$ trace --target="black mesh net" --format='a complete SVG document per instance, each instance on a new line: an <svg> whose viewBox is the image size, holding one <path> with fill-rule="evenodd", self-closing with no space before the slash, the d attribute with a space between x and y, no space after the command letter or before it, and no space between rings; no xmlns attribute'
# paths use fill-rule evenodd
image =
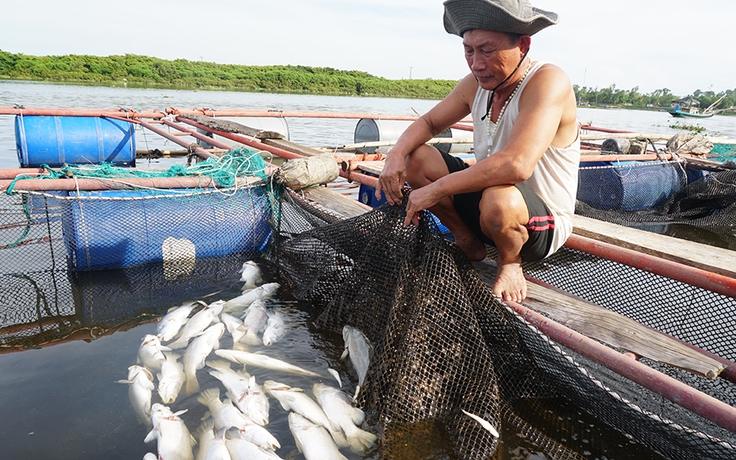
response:
<svg viewBox="0 0 736 460"><path fill-rule="evenodd" d="M512 451L514 443L545 454L546 458L605 458L605 443L619 435L620 444L630 444L630 458L672 459L735 458L736 435L669 402L547 338L497 300L462 253L440 236L434 223L423 215L419 227L403 227L404 208L383 206L361 216L339 222L290 195L284 195L281 213L280 241L274 254L282 277L296 298L310 302L317 310L317 324L327 331L340 332L345 324L359 328L376 348L358 401L368 413L368 425L382 437L381 458L507 458L499 448L499 440L463 412L475 414L510 436L503 436L506 452ZM668 373L704 388L723 401L733 405L734 385L725 381L714 382L667 368ZM571 259L554 259L526 268L535 276L545 274L571 280L582 278L570 270ZM733 299L710 298L721 314L734 316ZM711 350L732 357L735 342L726 337L722 345L713 344ZM710 335L708 319L691 320L702 336ZM631 308L662 314L649 304L637 301ZM594 424L607 426L605 441L590 430ZM582 297L598 290L598 285L584 286L575 293ZM694 299L701 316L710 316L713 310ZM645 290L668 289L672 286L643 283ZM574 254L568 257L585 262L585 256ZM683 325L672 318L663 321ZM613 301L620 294L608 293Z"/></svg>
<svg viewBox="0 0 736 460"><path fill-rule="evenodd" d="M272 234L270 218L271 201L265 187L242 187L230 189L110 191L106 192L16 192L11 195L0 194L0 351L17 349L70 339L91 338L152 319L175 302L190 300L192 296L227 288L238 279L243 262L260 254Z"/></svg>

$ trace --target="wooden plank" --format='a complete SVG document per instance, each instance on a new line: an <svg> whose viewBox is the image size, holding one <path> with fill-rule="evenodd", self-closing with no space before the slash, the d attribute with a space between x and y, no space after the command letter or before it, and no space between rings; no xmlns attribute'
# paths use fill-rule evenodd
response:
<svg viewBox="0 0 736 460"><path fill-rule="evenodd" d="M378 175L382 172L385 162L386 161L365 161L358 164L358 169L359 169L365 172L373 174Z"/></svg>
<svg viewBox="0 0 736 460"><path fill-rule="evenodd" d="M306 189L300 191L306 199L318 204L327 209L345 218L351 218L372 210L371 207L357 201L351 199L326 187L319 187L313 187Z"/></svg>
<svg viewBox="0 0 736 460"><path fill-rule="evenodd" d="M297 154L308 157L311 156L320 155L327 154L320 150L305 146L292 142L281 139L264 139L262 142L267 145L278 148Z"/></svg>
<svg viewBox="0 0 736 460"><path fill-rule="evenodd" d="M582 216L574 215L573 220L573 232L579 235L661 258L729 277L736 278L736 252L703 244L623 226Z"/></svg>
<svg viewBox="0 0 736 460"><path fill-rule="evenodd" d="M726 367L717 360L683 343L677 339L648 327L615 312L560 291L550 289L528 281L528 295L523 305L548 316L555 321L571 329L609 345L659 362L664 363L713 379L717 377ZM486 260L472 263L486 285L491 286L495 278L496 268L490 261Z"/></svg>
<svg viewBox="0 0 736 460"><path fill-rule="evenodd" d="M283 135L277 132L261 130L249 127L239 123L219 118L211 117L203 115L191 114L182 114L181 117L189 119L211 128L231 133L241 134L259 139L284 139Z"/></svg>

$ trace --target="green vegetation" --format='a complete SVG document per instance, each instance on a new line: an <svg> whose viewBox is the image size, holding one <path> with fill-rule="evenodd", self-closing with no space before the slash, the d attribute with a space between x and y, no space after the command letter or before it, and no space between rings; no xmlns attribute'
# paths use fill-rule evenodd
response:
<svg viewBox="0 0 736 460"><path fill-rule="evenodd" d="M363 72L301 66L243 66L179 59L171 61L139 55L116 55L104 57L83 55L47 56L40 57L0 51L0 78L26 80L152 87L239 90L243 91L297 93L358 96L397 97L437 100L448 94L457 82L452 80L389 80ZM579 104L594 106L653 108L670 107L672 100L681 98L666 88L656 90L650 94L640 94L637 86L630 90L620 90L614 85L601 89L573 85ZM718 93L698 90L688 95L700 101L700 108L706 108L724 94L725 98L715 108L726 109L736 106L736 89Z"/></svg>
<svg viewBox="0 0 736 460"><path fill-rule="evenodd" d="M573 85L579 105L621 107L644 108L668 108L672 105L672 101L683 97L674 94L666 88L656 90L650 94L640 94L638 86L628 90L617 89L615 83L607 88L595 89ZM725 98L713 109L729 109L736 106L736 89L717 93L710 91L702 91L698 89L694 93L687 95L699 101L701 109L705 109L725 94Z"/></svg>
<svg viewBox="0 0 736 460"><path fill-rule="evenodd" d="M229 65L179 59L172 61L137 55L117 55L105 57L82 55L51 56L39 57L0 51L0 78L43 81L85 83L155 87L211 89L361 96L397 97L439 99L449 93L457 82L449 80L389 80L358 71L343 71L330 68L318 68L302 66L253 66Z"/></svg>

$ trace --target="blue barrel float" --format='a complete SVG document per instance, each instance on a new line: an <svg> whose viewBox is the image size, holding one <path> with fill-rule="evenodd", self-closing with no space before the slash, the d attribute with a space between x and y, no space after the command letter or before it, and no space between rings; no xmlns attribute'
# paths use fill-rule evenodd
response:
<svg viewBox="0 0 736 460"><path fill-rule="evenodd" d="M99 164L105 162L118 166L135 166L136 146L133 124L126 121L103 117L16 115L15 120L15 131L17 154L21 167L38 167L45 164L51 167L60 167L66 164Z"/></svg>
<svg viewBox="0 0 736 460"><path fill-rule="evenodd" d="M597 209L604 210L638 211L651 209L662 204L681 188L688 180L680 167L668 163L656 161L616 161L614 162L592 162L580 167L577 195L577 199Z"/></svg>
<svg viewBox="0 0 736 460"><path fill-rule="evenodd" d="M180 194L188 190L137 190L69 192L69 198L62 205L62 228L69 264L72 270L82 271L128 267L152 263L167 262L167 244L172 243L187 249L192 260L236 254L258 255L267 245L271 234L269 198L265 187L248 187L224 194L216 191L189 190L189 196Z"/></svg>

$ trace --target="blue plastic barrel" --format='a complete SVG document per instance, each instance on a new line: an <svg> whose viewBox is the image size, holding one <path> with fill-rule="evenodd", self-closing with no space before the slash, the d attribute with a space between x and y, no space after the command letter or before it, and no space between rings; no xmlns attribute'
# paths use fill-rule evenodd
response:
<svg viewBox="0 0 736 460"><path fill-rule="evenodd" d="M656 161L646 162L623 161L621 162L608 162L590 163L579 169L579 177L577 195L577 199L597 209L630 211L647 210L662 204L682 187L686 181L680 168L671 164Z"/></svg>
<svg viewBox="0 0 736 460"><path fill-rule="evenodd" d="M17 154L21 167L38 167L44 164L54 167L59 167L65 164L98 164L106 162L119 166L135 166L136 148L133 123L102 117L49 116L34 116L16 115L15 120L15 131Z"/></svg>
<svg viewBox="0 0 736 460"><path fill-rule="evenodd" d="M258 255L267 244L271 233L269 200L265 187L240 188L235 194L215 193L185 197L177 196L176 191L157 190L70 192L68 196L81 198L77 200L65 200L62 209L62 229L70 267L77 271L128 267L152 263L165 262L165 247L170 237L191 247L193 258L199 259L244 253Z"/></svg>

